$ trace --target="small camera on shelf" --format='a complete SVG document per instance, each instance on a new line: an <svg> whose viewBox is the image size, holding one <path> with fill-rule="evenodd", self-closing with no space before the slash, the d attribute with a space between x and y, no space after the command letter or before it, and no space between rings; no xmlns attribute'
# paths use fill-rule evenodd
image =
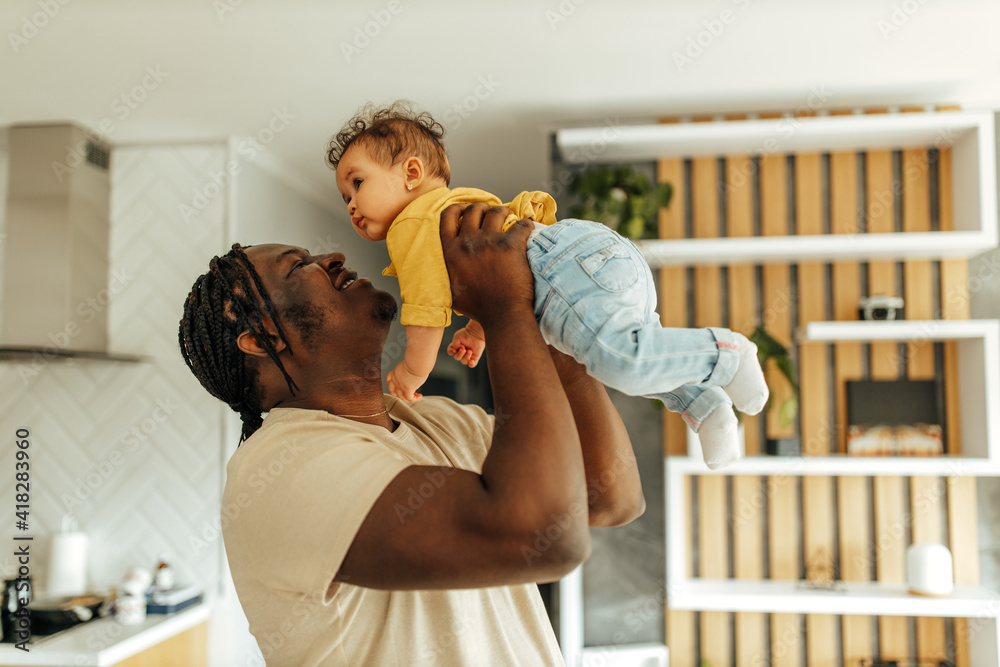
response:
<svg viewBox="0 0 1000 667"><path fill-rule="evenodd" d="M877 294L859 299L858 314L859 319L881 321L903 319L904 315L903 311L904 301L902 297Z"/></svg>

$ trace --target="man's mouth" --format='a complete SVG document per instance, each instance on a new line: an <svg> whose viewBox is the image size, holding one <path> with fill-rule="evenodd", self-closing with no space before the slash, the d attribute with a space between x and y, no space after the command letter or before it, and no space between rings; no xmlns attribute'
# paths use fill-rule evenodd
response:
<svg viewBox="0 0 1000 667"><path fill-rule="evenodd" d="M350 287L357 279L357 272L349 269L343 269L334 281L334 287L339 291L343 291Z"/></svg>

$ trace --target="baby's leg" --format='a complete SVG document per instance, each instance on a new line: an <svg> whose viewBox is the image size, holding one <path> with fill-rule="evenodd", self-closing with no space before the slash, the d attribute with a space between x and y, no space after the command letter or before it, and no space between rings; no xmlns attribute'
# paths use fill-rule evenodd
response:
<svg viewBox="0 0 1000 667"><path fill-rule="evenodd" d="M657 396L669 410L680 413L690 428L698 434L704 459L709 468L714 469L722 467L738 460L741 456L738 438L738 423L728 397L719 387L708 385L684 385L672 391Z"/></svg>

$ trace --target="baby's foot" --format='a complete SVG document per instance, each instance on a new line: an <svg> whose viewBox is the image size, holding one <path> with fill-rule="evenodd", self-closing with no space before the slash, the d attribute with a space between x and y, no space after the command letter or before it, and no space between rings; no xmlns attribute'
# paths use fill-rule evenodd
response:
<svg viewBox="0 0 1000 667"><path fill-rule="evenodd" d="M715 469L737 461L741 457L738 438L738 424L734 412L726 405L722 405L711 412L708 417L704 419L697 433L702 447L704 460L710 469Z"/></svg>
<svg viewBox="0 0 1000 667"><path fill-rule="evenodd" d="M739 351L739 365L730 383L722 388L732 399L735 408L748 415L758 414L764 407L768 399L769 392L757 355L757 348L754 343L741 334L733 332Z"/></svg>

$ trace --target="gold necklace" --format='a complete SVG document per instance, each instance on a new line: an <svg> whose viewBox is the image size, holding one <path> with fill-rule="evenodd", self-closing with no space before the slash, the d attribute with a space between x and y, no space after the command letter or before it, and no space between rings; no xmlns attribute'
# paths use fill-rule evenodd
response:
<svg viewBox="0 0 1000 667"><path fill-rule="evenodd" d="M381 415L387 413L389 408L387 407L379 412L374 413L369 415L342 415L334 414L334 416L338 416L348 418L369 418Z"/></svg>

